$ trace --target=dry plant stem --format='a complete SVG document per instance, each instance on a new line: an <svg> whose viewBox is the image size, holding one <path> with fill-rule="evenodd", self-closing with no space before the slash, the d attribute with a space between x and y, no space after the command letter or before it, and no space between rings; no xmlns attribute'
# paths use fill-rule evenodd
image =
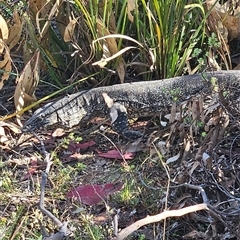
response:
<svg viewBox="0 0 240 240"><path fill-rule="evenodd" d="M172 187L168 187L167 189L171 188L180 187L186 187L194 189L199 190L202 196L203 202L203 203L177 210L171 210L163 212L157 215L152 216L148 216L145 218L140 220L129 226L124 229L117 235L116 240L120 240L124 239L138 229L143 226L147 224L157 222L163 220L164 220L169 217L176 217L185 215L192 212L203 210L208 210L215 219L219 219L219 217L214 211L214 210L209 209L208 204L208 199L206 194L204 190L201 186L196 186L191 184L185 183L180 185ZM224 223L221 218L220 221Z"/></svg>
<svg viewBox="0 0 240 240"><path fill-rule="evenodd" d="M199 204L181 209L177 210L171 210L163 212L159 214L153 216L149 216L134 223L124 229L117 235L116 240L122 240L124 239L135 231L139 229L141 227L148 224L158 222L169 217L177 217L185 215L189 213L198 211L203 210L209 210L207 204L203 203L201 204Z"/></svg>
<svg viewBox="0 0 240 240"><path fill-rule="evenodd" d="M140 220L129 226L124 229L117 235L116 240L120 240L124 239L138 229L143 226L150 223L158 222L162 220L164 220L169 217L176 217L185 215L189 213L198 211L203 210L209 210L215 218L219 219L220 218L215 216L218 214L214 214L214 211L210 210L208 207L208 199L204 190L201 186L197 186L190 184L186 183L178 186L174 186L174 188L177 187L182 187L182 186L194 189L199 190L202 196L203 202L203 203L177 210L171 210L163 212L157 215L152 216L148 216L145 218Z"/></svg>
<svg viewBox="0 0 240 240"><path fill-rule="evenodd" d="M118 234L118 225L119 213L118 211L114 217L113 221L114 233L116 237Z"/></svg>
<svg viewBox="0 0 240 240"><path fill-rule="evenodd" d="M204 189L200 186L196 186L191 184L185 183L179 185L166 187L160 187L156 188L148 185L144 182L140 173L138 173L139 178L142 184L147 188L155 190L159 190L168 189L168 188L171 189L182 187L186 187L194 189L199 190L200 194L201 193L203 201L203 203L208 203L208 199Z"/></svg>
<svg viewBox="0 0 240 240"><path fill-rule="evenodd" d="M41 193L40 197L39 208L43 214L47 215L47 216L53 220L56 225L60 228L62 227L63 223L60 221L50 212L44 207L44 195L45 187L47 180L47 176L46 172L43 172L42 174L41 189Z"/></svg>
<svg viewBox="0 0 240 240"><path fill-rule="evenodd" d="M237 135L233 140L230 147L230 159L232 163L233 161L233 155L232 157L233 153L233 146L235 142L237 142L238 137L240 140L240 135Z"/></svg>
<svg viewBox="0 0 240 240"><path fill-rule="evenodd" d="M121 151L116 145L113 141L104 134L100 132L97 133L99 134L105 138L113 145L120 155L126 164L126 162L127 162L124 156Z"/></svg>
<svg viewBox="0 0 240 240"><path fill-rule="evenodd" d="M47 177L50 171L50 168L52 163L50 158L50 154L45 150L45 147L43 143L38 137L36 134L34 134L40 142L41 143L42 151L44 152L46 165L46 170L42 172L42 177L40 189L41 192L40 195L39 207L40 211L48 217L52 219L55 224L57 225L60 230L56 234L49 236L47 232L43 228L43 226L41 226L43 235L43 240L60 240L64 239L64 237L68 235L67 222L62 223L58 218L57 218L49 211L44 207L45 188L47 181Z"/></svg>
<svg viewBox="0 0 240 240"><path fill-rule="evenodd" d="M170 181L171 179L169 173L169 169L167 165L162 159L161 155L158 151L155 145L154 146L154 147L157 153L158 153L159 159L161 163L164 168L168 178L167 185L166 193L165 198L166 199L165 202L165 210L167 210L168 200L169 193ZM165 240L166 232L166 219L164 219L164 221L163 226L164 224L163 231L163 240Z"/></svg>
<svg viewBox="0 0 240 240"><path fill-rule="evenodd" d="M204 189L200 186L196 186L191 184L185 183L178 186L183 186L194 189L199 190L200 194L201 193L203 201L203 203L208 204L208 199Z"/></svg>
<svg viewBox="0 0 240 240"><path fill-rule="evenodd" d="M61 240L65 238L68 235L67 222L62 223L61 221L56 218L53 214L44 207L44 196L45 188L47 180L47 176L50 168L51 162L49 158L48 157L46 171L42 173L41 190L39 206L40 211L44 214L46 215L53 220L53 222L61 229L56 234L49 236L48 234L46 237L46 231L44 231L45 236L43 236L43 240ZM49 154L46 156L49 157Z"/></svg>
<svg viewBox="0 0 240 240"><path fill-rule="evenodd" d="M208 204L208 199L204 189L200 186L196 186L191 184L186 183L182 185L189 188L190 188L199 190L202 196L203 202L204 203L208 205L209 214L212 218L216 220L217 219L222 222L225 227L227 227L227 225L223 220L220 214L222 214L216 210L213 206ZM213 227L213 224L210 225Z"/></svg>
<svg viewBox="0 0 240 240"><path fill-rule="evenodd" d="M228 191L221 185L218 184L218 182L214 176L215 175L211 172L208 173L211 175L211 176L214 182L215 183L211 183L214 185L223 193L228 197L231 199L234 199L238 201L239 203L240 199L240 198L238 198L233 195Z"/></svg>

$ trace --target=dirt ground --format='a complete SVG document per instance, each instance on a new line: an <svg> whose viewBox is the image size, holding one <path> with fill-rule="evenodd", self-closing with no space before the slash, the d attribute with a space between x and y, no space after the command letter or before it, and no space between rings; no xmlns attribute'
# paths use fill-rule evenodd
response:
<svg viewBox="0 0 240 240"><path fill-rule="evenodd" d="M48 161L52 161L44 191L44 205L61 222L68 221L69 239L114 239L116 233L139 220L149 215L154 215L171 210L180 210L197 204L206 203L209 210L191 212L178 217L172 217L143 226L126 239L226 239L239 240L240 232L239 218L240 180L240 102L238 89L237 94L229 94L224 102L220 102L218 94L202 97L198 96L164 111L152 119L132 119L131 127L144 133L144 139L131 142L122 138L112 131L110 123L105 121L102 127L95 127L104 119L97 119L85 126L79 126L73 129L38 130L37 135L16 133L8 126L4 125L5 135L8 140L1 145L1 161L0 232L4 239L40 239L43 232L40 226L45 226L47 233L53 233L59 230L52 218L41 212L38 206L41 191L42 175L48 165ZM110 184L121 187L114 190L99 202L91 204L67 197L67 193L75 187Z"/></svg>

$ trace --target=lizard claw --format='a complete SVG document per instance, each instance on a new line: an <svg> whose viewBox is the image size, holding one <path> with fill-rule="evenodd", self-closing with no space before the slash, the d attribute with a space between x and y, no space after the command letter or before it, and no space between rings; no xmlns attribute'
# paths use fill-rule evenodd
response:
<svg viewBox="0 0 240 240"><path fill-rule="evenodd" d="M129 129L128 118L127 111L125 107L121 104L116 102L116 103L106 94L108 93L103 93L102 95L105 101L105 102L110 110L111 123L114 130L115 131L126 138L131 140L135 140L141 137L143 137L143 135L141 132L132 130Z"/></svg>

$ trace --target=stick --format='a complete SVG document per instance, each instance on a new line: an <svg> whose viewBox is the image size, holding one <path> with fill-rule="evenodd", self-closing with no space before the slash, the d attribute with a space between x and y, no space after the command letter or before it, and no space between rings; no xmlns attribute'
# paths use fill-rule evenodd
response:
<svg viewBox="0 0 240 240"><path fill-rule="evenodd" d="M124 239L138 229L143 226L151 223L158 222L165 219L169 217L177 217L185 215L189 213L198 211L203 210L209 210L207 204L203 203L202 204L198 204L193 206L182 208L184 209L174 210L169 210L156 215L151 216L147 216L147 217L136 222L132 224L124 229L117 235L116 240L122 240Z"/></svg>

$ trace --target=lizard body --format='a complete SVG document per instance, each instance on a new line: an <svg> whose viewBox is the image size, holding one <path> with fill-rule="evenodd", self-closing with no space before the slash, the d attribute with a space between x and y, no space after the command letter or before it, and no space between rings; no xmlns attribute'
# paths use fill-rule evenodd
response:
<svg viewBox="0 0 240 240"><path fill-rule="evenodd" d="M50 127L57 124L58 126L71 127L77 125L81 122L87 122L94 116L99 116L106 115L109 110L107 105L104 100L102 94L106 93L113 101L122 105L127 109L129 116L150 116L158 113L163 109L172 105L174 101L181 102L186 100L195 95L200 93L206 95L211 93L213 88L216 88L220 90L227 90L230 92L240 87L240 71L220 71L218 72L214 72L177 77L169 79L149 81L131 83L119 84L111 86L101 87L69 95L57 101L49 103L34 112L33 116L24 124L23 131L33 131L45 127Z"/></svg>

